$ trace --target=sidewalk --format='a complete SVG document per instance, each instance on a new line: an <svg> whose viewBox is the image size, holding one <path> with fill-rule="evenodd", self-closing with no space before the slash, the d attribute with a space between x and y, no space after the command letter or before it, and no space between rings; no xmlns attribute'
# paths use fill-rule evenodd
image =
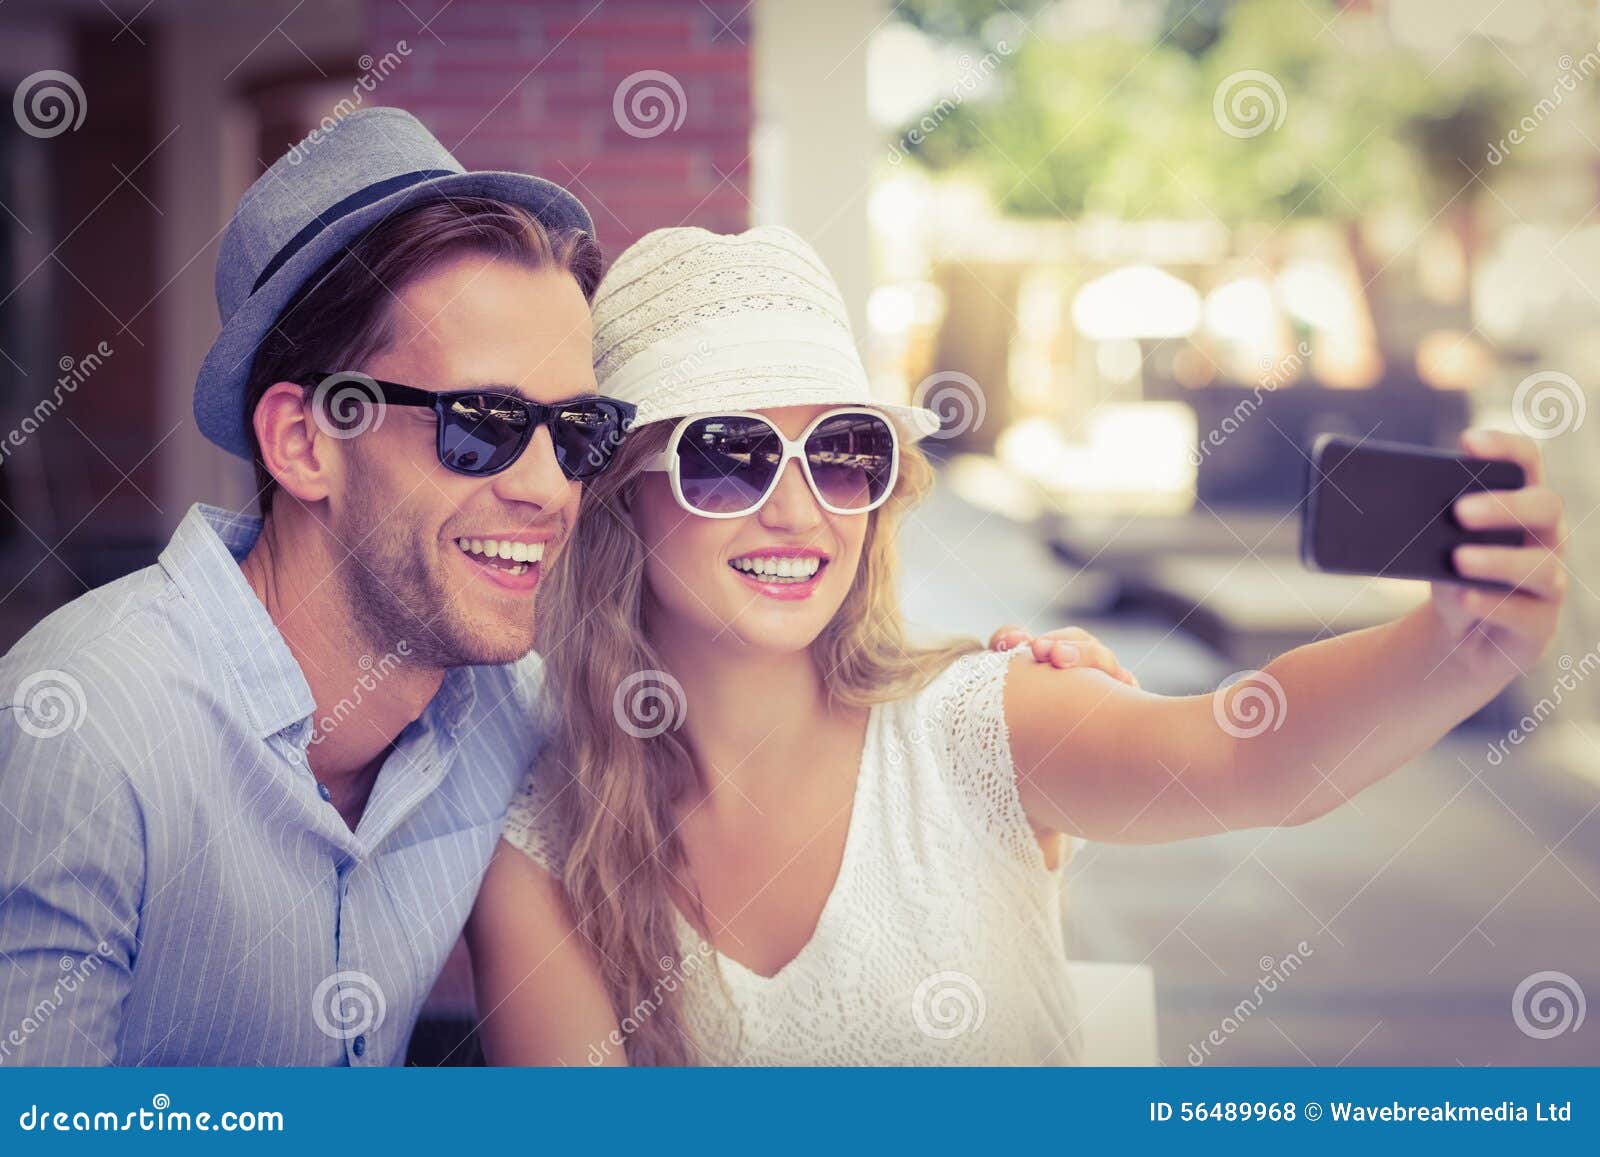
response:
<svg viewBox="0 0 1600 1157"><path fill-rule="evenodd" d="M1155 968L1161 1057L1169 1065L1191 1064L1191 1049L1215 1029L1224 1041L1201 1060L1224 1065L1445 1064L1600 1064L1600 1024L1541 1041L1520 1030L1512 1014L1513 993L1526 977L1549 969L1571 975L1590 1000L1600 999L1600 782L1580 778L1532 744L1493 767L1485 759L1492 732L1462 729L1338 812L1300 828L1245 832L1157 847L1087 846L1070 863L1069 944L1074 958L1147 962ZM1004 621L1041 629L1072 623L1096 632L1153 691L1203 693L1239 666L1157 619L1116 617L1094 603L1106 588L1092 572L1073 575L1027 527L976 511L943 488L907 526L903 542L905 599L910 616L934 629L986 635ZM1304 961L1258 996L1262 976L1286 970L1291 953Z"/></svg>

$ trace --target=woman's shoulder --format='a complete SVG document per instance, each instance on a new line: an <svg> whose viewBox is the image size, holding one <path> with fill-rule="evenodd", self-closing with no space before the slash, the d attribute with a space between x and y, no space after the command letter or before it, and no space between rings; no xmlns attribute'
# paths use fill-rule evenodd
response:
<svg viewBox="0 0 1600 1157"><path fill-rule="evenodd" d="M965 728L997 713L998 722L1004 724L1003 699L1006 675L1018 652L974 651L952 659L921 688L892 705L899 722L922 744L938 746L961 735Z"/></svg>
<svg viewBox="0 0 1600 1157"><path fill-rule="evenodd" d="M920 691L897 703L892 732L884 737L887 763L908 765L909 774L900 776L911 810L926 824L941 814L958 827L977 836L979 843L1008 861L1034 871L1046 866L1020 798L1005 711L1006 683L1014 664L1033 664L1026 650L1009 652L978 651L954 659Z"/></svg>

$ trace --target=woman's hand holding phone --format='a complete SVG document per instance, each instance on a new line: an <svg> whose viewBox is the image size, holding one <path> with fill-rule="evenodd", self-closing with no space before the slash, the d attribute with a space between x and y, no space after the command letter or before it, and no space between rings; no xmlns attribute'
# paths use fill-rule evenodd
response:
<svg viewBox="0 0 1600 1157"><path fill-rule="evenodd" d="M1539 446L1528 436L1486 429L1470 429L1461 435L1462 450L1477 457L1514 460L1523 468L1526 481L1522 489L1471 492L1454 502L1454 514L1462 526L1470 530L1521 529L1527 541L1523 546L1460 545L1453 551L1453 564L1462 576L1503 583L1513 589L1499 590L1441 581L1432 583L1432 606L1457 647L1457 654L1477 672L1502 673L1508 678L1526 671L1542 656L1553 638L1569 577L1561 554L1567 531L1561 498L1545 485Z"/></svg>

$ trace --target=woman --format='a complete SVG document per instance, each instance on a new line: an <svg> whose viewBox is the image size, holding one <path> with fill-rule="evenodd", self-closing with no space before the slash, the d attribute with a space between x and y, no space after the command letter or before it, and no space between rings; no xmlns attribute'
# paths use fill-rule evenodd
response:
<svg viewBox="0 0 1600 1157"><path fill-rule="evenodd" d="M962 643L926 647L909 643L895 604L894 529L930 479L914 441L934 428L931 414L871 399L835 286L809 247L785 230L758 229L732 238L677 228L651 234L621 256L594 301L599 388L638 405L638 423L609 472L589 487L571 546L552 580L540 628L555 716L551 747L515 804L469 926L486 1054L491 1063L1069 1063L1078 1058L1077 1013L1065 976L1059 895L1064 836L1116 842L1162 842L1246 827L1299 824L1326 812L1416 755L1493 696L1549 645L1563 592L1561 508L1527 439L1478 431L1463 441L1469 451L1519 460L1528 488L1461 499L1455 512L1468 527L1524 527L1529 546L1463 548L1455 559L1462 574L1517 585L1515 594L1439 584L1429 603L1393 623L1297 648L1213 696L1161 697L1090 671L1059 671ZM1251 714L1269 694L1270 727Z"/></svg>

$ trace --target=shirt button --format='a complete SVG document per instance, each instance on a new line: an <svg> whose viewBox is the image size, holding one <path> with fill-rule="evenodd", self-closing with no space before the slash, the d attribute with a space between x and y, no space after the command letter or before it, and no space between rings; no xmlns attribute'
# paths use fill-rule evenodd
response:
<svg viewBox="0 0 1600 1157"><path fill-rule="evenodd" d="M318 783L318 793L324 801L331 801L331 792L326 784Z"/></svg>
<svg viewBox="0 0 1600 1157"><path fill-rule="evenodd" d="M355 1037L352 1043L352 1050L355 1056L359 1058L364 1055L366 1047L364 1034Z"/></svg>

